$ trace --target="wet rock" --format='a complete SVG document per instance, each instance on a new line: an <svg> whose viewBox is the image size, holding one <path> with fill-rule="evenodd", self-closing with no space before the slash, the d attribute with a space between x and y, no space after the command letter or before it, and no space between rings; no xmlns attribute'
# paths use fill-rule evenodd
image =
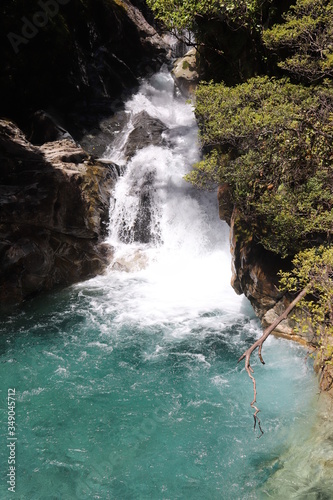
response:
<svg viewBox="0 0 333 500"><path fill-rule="evenodd" d="M133 123L134 129L130 134L125 149L125 155L130 159L140 149L142 149L150 145L160 146L166 144L163 134L168 128L161 120L151 117L146 111L142 111L133 117Z"/></svg>
<svg viewBox="0 0 333 500"><path fill-rule="evenodd" d="M137 250L131 255L125 255L127 256L117 258L112 265L112 269L117 271L128 272L138 271L143 269L147 266L148 262L148 257L144 253Z"/></svg>
<svg viewBox="0 0 333 500"><path fill-rule="evenodd" d="M192 130L192 126L179 125L181 126L174 127L168 130L166 134L167 138L170 142L176 142L178 138L182 138L186 136Z"/></svg>
<svg viewBox="0 0 333 500"><path fill-rule="evenodd" d="M112 250L102 242L107 232L110 192L117 176L116 171L113 165L91 160L85 152L72 141L67 139L45 144L39 147L31 145L15 124L9 121L0 120L0 153L2 160L2 167L0 175L0 299L4 302L17 302L44 290L49 290L56 286L64 286L92 276L103 271L110 259Z"/></svg>
<svg viewBox="0 0 333 500"><path fill-rule="evenodd" d="M313 340L314 336L310 329L306 332L303 332L297 328L297 323L290 317L289 317L278 325L274 331L274 334L287 339L296 341L304 345L313 344ZM263 315L261 319L262 324L263 328L270 326L286 309L290 305L291 300L288 296L284 296L279 300L277 300L276 304Z"/></svg>
<svg viewBox="0 0 333 500"><path fill-rule="evenodd" d="M112 111L111 116L101 118L98 124L87 130L81 131L80 142L81 147L90 154L101 158L106 152L110 144L114 142L114 138L123 130L128 121L128 114L123 110Z"/></svg>
<svg viewBox="0 0 333 500"><path fill-rule="evenodd" d="M160 242L160 234L159 219L154 200L156 189L154 185L154 181L156 173L155 170L148 170L135 179L128 194L129 199L132 199L132 204L130 201L129 210L125 209L120 216L121 222L118 228L118 236L121 241L125 243L131 243L135 242L142 243L149 243L153 242L156 244Z"/></svg>
<svg viewBox="0 0 333 500"><path fill-rule="evenodd" d="M172 71L172 75L178 88L184 96L189 97L193 95L195 91L199 81L199 75L197 71L196 53L196 49L193 48L185 54L185 56L176 60L174 67Z"/></svg>
<svg viewBox="0 0 333 500"><path fill-rule="evenodd" d="M324 391L329 392L333 397L333 366L329 365L324 365L322 368L321 372L320 381L320 388Z"/></svg>
<svg viewBox="0 0 333 500"><path fill-rule="evenodd" d="M152 218L153 196L153 191L154 189L153 184L155 176L153 172L149 172L149 173L145 175L144 180L141 186L140 193L140 197L138 210L133 229L134 241L142 243L149 243L153 240L154 234L154 229L152 226Z"/></svg>

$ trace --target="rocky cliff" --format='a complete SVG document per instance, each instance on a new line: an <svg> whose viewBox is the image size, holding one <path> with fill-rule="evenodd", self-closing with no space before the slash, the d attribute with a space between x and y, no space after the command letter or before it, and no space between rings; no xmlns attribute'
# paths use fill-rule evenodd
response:
<svg viewBox="0 0 333 500"><path fill-rule="evenodd" d="M139 77L153 70L165 60L168 48L156 31L147 21L141 11L128 0L53 0L34 2L3 0L1 7L3 14L0 18L1 48L0 90L1 94L0 115L14 118L20 125L28 127L30 114L39 109L56 110L66 122L66 126L71 125L74 129L78 120L84 123L83 114L88 126L94 120L92 110L101 112L106 107L109 112L115 100L125 90L133 88L137 83Z"/></svg>
<svg viewBox="0 0 333 500"><path fill-rule="evenodd" d="M13 122L0 120L0 148L1 162L0 187L0 302L18 302L43 290L49 290L56 286L64 286L94 275L102 271L108 263L111 252L110 248L102 242L107 230L110 193L116 177L113 165L103 164L97 161L91 161L86 153L72 141L68 139L47 143L39 147L31 145L17 126Z"/></svg>
<svg viewBox="0 0 333 500"><path fill-rule="evenodd" d="M42 291L70 284L93 276L103 271L109 261L112 250L102 243L107 231L110 195L117 174L114 166L94 159L103 153L117 127L115 111L121 109L123 96L135 88L141 76L154 71L167 59L168 47L148 20L152 19L144 3L139 0L42 0L38 3L19 0L4 0L1 5L0 28L1 37L0 100L0 299L2 303L19 302Z"/></svg>
<svg viewBox="0 0 333 500"><path fill-rule="evenodd" d="M284 311L290 303L293 297L280 291L278 286L279 282L278 272L289 268L290 262L281 258L265 249L254 241L253 237L237 209L231 202L231 195L228 185L224 184L219 187L218 191L219 213L221 219L226 221L230 226L230 246L232 258L232 285L237 294L244 294L249 300L257 316L260 320L264 328L272 324ZM280 323L273 333L278 336L297 341L307 346L312 350L316 349L315 370L319 375L320 389L333 394L333 366L326 357L328 350L328 340L314 334L311 329L306 332L299 329L293 319L289 318Z"/></svg>

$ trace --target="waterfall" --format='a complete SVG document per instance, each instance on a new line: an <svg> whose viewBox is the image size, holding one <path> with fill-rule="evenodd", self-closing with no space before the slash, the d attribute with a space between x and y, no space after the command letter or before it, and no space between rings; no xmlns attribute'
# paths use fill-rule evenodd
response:
<svg viewBox="0 0 333 500"><path fill-rule="evenodd" d="M115 258L111 270L140 272L141 278L150 283L145 289L146 297L138 305L138 318L143 321L141 308L145 308L145 318L150 321L149 316L158 317L158 313L171 315L182 308L184 316L223 307L225 312L238 313L247 301L233 293L229 284L231 275L227 225L218 219L218 211L216 193L202 193L184 181L183 177L199 159L199 146L197 136L197 128L192 106L175 93L173 79L165 68L148 81L144 81L136 95L126 103L127 122L122 133L108 149L105 158L127 167L117 183L111 213L109 242L115 249ZM133 119L144 111L155 119L161 120L165 126L160 145L148 145L140 150L126 163L125 153L126 143L133 129Z"/></svg>

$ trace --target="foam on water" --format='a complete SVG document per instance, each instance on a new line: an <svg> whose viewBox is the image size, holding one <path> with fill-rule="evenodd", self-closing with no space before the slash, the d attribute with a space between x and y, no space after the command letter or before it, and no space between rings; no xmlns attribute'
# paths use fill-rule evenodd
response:
<svg viewBox="0 0 333 500"><path fill-rule="evenodd" d="M116 249L114 260L131 272L114 274L111 270L113 284L119 282L122 295L128 281L128 293L131 299L117 305L117 321L131 320L151 325L171 321L180 325L180 331L184 332L186 322L197 321L201 313L221 308L233 315L240 313L244 300L229 292L231 275L227 225L218 219L216 194L199 193L185 182L183 177L199 159L197 132L192 106L174 95L172 78L169 73L162 71L148 82L144 82L140 90L126 105L130 123L133 116L145 110L152 116L160 119L172 130L176 130L177 134L171 134L168 147L149 146L139 151L128 164L125 173L117 184L114 195L115 201L111 214L109 243ZM150 174L153 184L150 196L150 230L154 244L141 244L134 241L134 227L140 207L140 194L143 184ZM117 144L116 149L111 146L106 156L111 160L125 161ZM122 243L124 230L126 234L126 244ZM101 278L96 284L105 282L105 278Z"/></svg>

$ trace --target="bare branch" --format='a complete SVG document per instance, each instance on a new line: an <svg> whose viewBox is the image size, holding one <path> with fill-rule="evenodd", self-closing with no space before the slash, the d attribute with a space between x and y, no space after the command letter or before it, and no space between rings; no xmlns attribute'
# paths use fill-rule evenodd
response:
<svg viewBox="0 0 333 500"><path fill-rule="evenodd" d="M265 330L263 334L250 348L246 350L238 360L238 363L245 358L245 368L249 376L253 383L254 396L253 400L250 405L255 411L253 415L254 417L254 428L255 430L257 423L261 433L259 437L261 437L263 433L261 426L260 420L257 416L260 410L255 406L257 393L256 386L256 381L254 376L252 375L253 371L252 367L250 365L250 358L254 350L258 348L258 355L260 360L262 364L266 364L265 363L262 357L262 346L265 341L272 332L283 320L287 319L288 315L296 305L299 302L304 298L309 291L310 284L303 289L289 305L283 313Z"/></svg>

